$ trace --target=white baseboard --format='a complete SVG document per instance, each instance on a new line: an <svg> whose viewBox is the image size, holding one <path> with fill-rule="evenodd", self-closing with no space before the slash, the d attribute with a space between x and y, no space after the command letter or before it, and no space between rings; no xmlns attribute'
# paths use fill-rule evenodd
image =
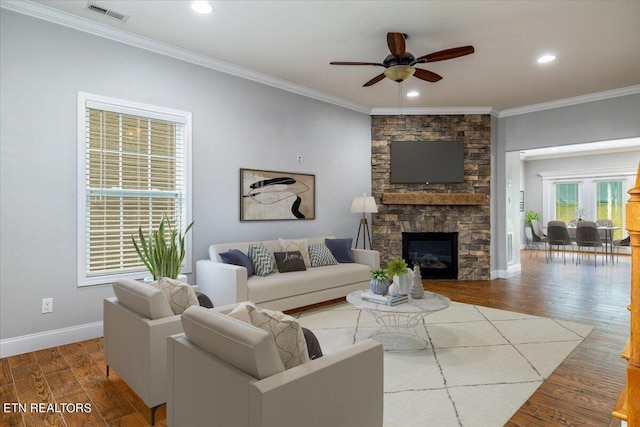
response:
<svg viewBox="0 0 640 427"><path fill-rule="evenodd" d="M103 336L103 321L91 323L71 327L53 330L32 334L0 340L0 357L6 357L40 350Z"/></svg>
<svg viewBox="0 0 640 427"><path fill-rule="evenodd" d="M508 271L504 270L492 270L490 274L490 280L501 279L510 277L508 275Z"/></svg>

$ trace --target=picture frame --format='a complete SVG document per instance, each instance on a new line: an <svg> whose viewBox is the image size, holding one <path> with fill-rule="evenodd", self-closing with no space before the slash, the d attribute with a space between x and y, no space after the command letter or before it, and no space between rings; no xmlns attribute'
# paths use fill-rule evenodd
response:
<svg viewBox="0 0 640 427"><path fill-rule="evenodd" d="M240 168L240 221L298 220L315 220L315 175L309 174Z"/></svg>

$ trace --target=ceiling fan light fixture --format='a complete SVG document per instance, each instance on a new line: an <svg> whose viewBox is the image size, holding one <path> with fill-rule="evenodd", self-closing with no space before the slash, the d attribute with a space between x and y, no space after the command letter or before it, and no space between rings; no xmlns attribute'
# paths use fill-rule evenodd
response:
<svg viewBox="0 0 640 427"><path fill-rule="evenodd" d="M411 66L407 65L397 65L387 68L384 72L385 76L390 79L397 82L401 82L411 77L415 72L415 68Z"/></svg>
<svg viewBox="0 0 640 427"><path fill-rule="evenodd" d="M412 98L412 97L416 97L419 96L419 92L417 91L411 91L407 93L406 96Z"/></svg>

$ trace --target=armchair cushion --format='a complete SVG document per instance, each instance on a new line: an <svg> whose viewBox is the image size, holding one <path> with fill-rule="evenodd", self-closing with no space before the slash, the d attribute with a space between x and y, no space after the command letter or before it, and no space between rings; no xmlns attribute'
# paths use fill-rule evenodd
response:
<svg viewBox="0 0 640 427"><path fill-rule="evenodd" d="M310 360L303 330L297 321L292 317L281 312L274 311L258 307L249 301L238 305L233 311L229 313L229 316L248 323L269 333L272 338L285 369L289 369L309 361Z"/></svg>
<svg viewBox="0 0 640 427"><path fill-rule="evenodd" d="M257 379L263 379L285 370L272 337L268 332L227 315L197 306L191 306L183 313L181 320L185 335L192 343L236 368Z"/></svg>
<svg viewBox="0 0 640 427"><path fill-rule="evenodd" d="M119 279L113 285L114 293L119 303L133 311L148 319L158 319L173 316L174 314L166 298L160 290L152 286L130 279Z"/></svg>
<svg viewBox="0 0 640 427"><path fill-rule="evenodd" d="M181 314L189 307L193 305L199 305L199 301L193 288L189 284L173 279L161 277L157 283L158 289L160 289L168 301L173 314Z"/></svg>

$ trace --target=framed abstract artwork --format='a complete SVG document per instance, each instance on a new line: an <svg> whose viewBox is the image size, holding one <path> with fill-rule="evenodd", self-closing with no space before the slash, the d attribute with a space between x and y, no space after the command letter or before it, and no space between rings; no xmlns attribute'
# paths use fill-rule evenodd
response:
<svg viewBox="0 0 640 427"><path fill-rule="evenodd" d="M240 169L240 221L292 220L315 220L315 175L295 173L247 169Z"/></svg>

